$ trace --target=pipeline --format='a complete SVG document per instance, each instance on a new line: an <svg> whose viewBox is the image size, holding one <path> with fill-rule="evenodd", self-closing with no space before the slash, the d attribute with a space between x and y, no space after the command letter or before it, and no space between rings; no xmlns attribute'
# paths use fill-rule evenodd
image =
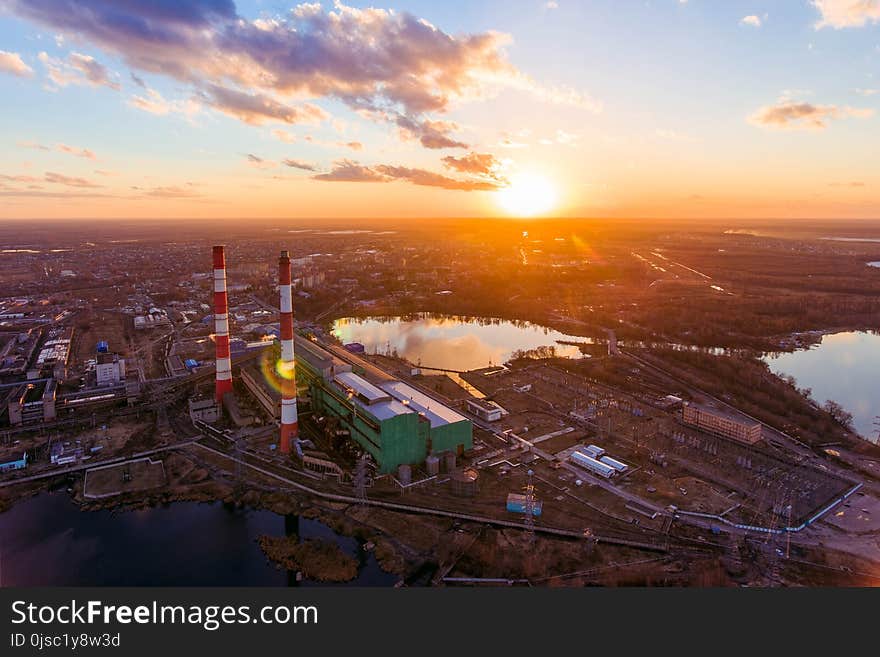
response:
<svg viewBox="0 0 880 657"><path fill-rule="evenodd" d="M196 446L233 461L237 461L246 466L262 474L279 480L298 490L320 498L343 503L365 505L397 511L447 517L473 522L517 529L530 530L540 533L572 538L584 539L584 534L580 532L545 526L530 527L525 524L496 518L461 513L430 507L421 507L330 493L317 490L242 460L238 459L196 441ZM607 536L592 535L592 539L599 543L613 544L658 552L668 552L669 548L664 544L657 544Z"/></svg>
<svg viewBox="0 0 880 657"><path fill-rule="evenodd" d="M734 523L719 515L684 511L680 510L676 511L677 514L708 519L717 521L727 526L742 530L778 535L788 533L797 533L807 528L847 499L864 486L860 482L840 497L836 499L811 517L799 525L791 527L774 528L743 524Z"/></svg>

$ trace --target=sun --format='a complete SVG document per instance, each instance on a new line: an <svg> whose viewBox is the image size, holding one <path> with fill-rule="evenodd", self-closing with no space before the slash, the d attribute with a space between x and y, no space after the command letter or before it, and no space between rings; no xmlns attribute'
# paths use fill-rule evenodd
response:
<svg viewBox="0 0 880 657"><path fill-rule="evenodd" d="M555 208L558 202L558 192L554 183L548 177L535 173L523 173L512 176L508 187L498 190L496 199L501 208L511 216L530 217L546 214Z"/></svg>

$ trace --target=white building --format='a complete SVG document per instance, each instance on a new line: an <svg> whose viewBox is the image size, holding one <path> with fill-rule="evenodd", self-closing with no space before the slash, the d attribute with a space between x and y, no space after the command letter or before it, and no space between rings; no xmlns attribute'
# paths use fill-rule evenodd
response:
<svg viewBox="0 0 880 657"><path fill-rule="evenodd" d="M506 414L505 410L499 405L493 401L482 399L469 399L467 402L467 410L484 421L489 422L493 422L500 421Z"/></svg>
<svg viewBox="0 0 880 657"><path fill-rule="evenodd" d="M97 353L96 371L97 383L98 386L110 386L117 385L124 381L125 377L125 363L124 359L119 358L118 354L104 353Z"/></svg>

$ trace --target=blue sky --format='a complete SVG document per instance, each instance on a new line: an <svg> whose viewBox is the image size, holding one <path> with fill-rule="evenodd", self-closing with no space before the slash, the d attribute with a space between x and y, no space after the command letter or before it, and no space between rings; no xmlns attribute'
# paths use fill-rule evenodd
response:
<svg viewBox="0 0 880 657"><path fill-rule="evenodd" d="M291 12L297 3L233 0L181 0L170 5L193 13L169 18L159 3L83 0L73 12L69 0L0 0L0 90L8 100L0 110L0 172L1 216L428 216L438 211L464 216L498 214L497 196L516 183L526 195L542 177L555 189L549 212L566 215L711 216L880 216L880 141L876 113L880 106L880 0L854 7L851 0L610 1L556 0L346 3L355 34L351 54L339 50L346 33L336 34L331 53L353 64L317 62L305 74L297 70L308 52L283 61L291 31L302 27ZM209 45L230 62L194 57L183 73L152 50L153 45L106 33L121 10L154 29L172 27L181 48L195 43L193 20L216 36ZM428 62L437 80L426 84L398 72L384 79L394 38L379 46L381 57L353 72L373 34L397 34L420 66ZM419 53L421 38L397 20L402 14L424 19L436 28L439 37ZM255 30L241 35L231 26L234 18L280 35L269 55ZM498 32L508 36L476 53L465 45L467 37ZM308 13L318 21L343 10L326 1ZM370 75L370 89L349 93L349 75ZM70 155L60 144L92 153L94 157ZM88 57L98 67L95 79L87 78ZM368 8L394 9L394 14L367 14ZM249 60L232 76L222 69ZM427 131L444 143L426 146ZM237 96L219 98L216 85ZM251 100L263 103L255 115ZM437 105L424 106L426 93Z"/></svg>

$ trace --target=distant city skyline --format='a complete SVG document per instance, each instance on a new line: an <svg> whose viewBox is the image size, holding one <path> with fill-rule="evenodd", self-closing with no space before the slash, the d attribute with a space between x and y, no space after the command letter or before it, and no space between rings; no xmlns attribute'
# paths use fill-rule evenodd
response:
<svg viewBox="0 0 880 657"><path fill-rule="evenodd" d="M521 216L663 218L880 218L880 0L743 0L557 1L535 0L436 3L428 1L291 3L247 0L0 0L0 90L8 100L0 111L0 218L365 218Z"/></svg>

